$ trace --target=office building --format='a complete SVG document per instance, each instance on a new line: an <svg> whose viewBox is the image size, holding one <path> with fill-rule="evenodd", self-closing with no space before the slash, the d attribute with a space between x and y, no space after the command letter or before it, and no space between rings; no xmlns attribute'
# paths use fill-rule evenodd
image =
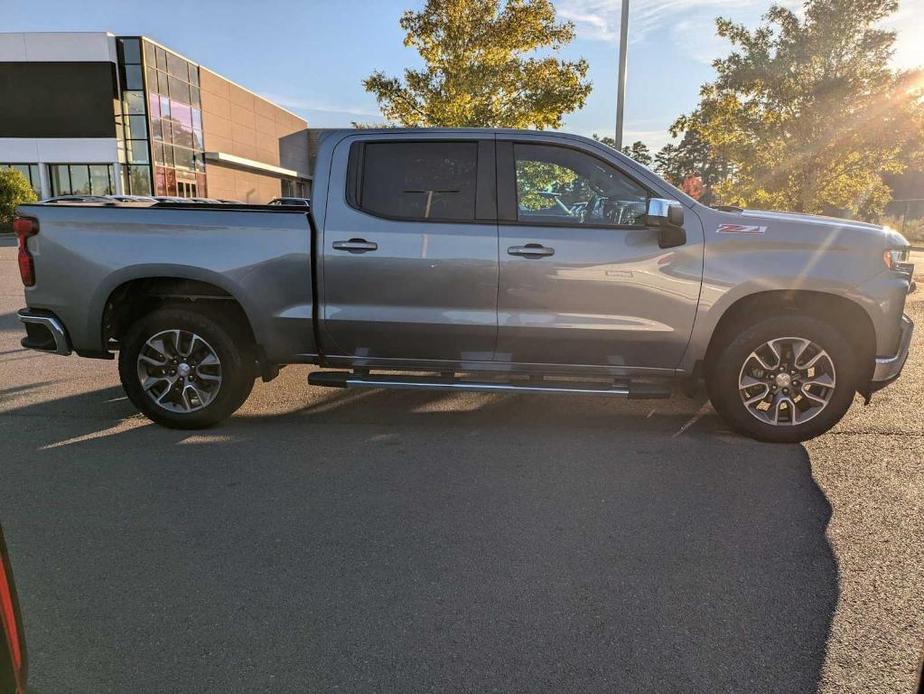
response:
<svg viewBox="0 0 924 694"><path fill-rule="evenodd" d="M283 166L283 162L307 163L307 152L285 150L304 146L307 121L147 37L93 33L0 33L0 166L11 166L23 172L41 197L72 194L121 194L205 197L260 203L281 195L306 196L311 188L309 172Z"/></svg>

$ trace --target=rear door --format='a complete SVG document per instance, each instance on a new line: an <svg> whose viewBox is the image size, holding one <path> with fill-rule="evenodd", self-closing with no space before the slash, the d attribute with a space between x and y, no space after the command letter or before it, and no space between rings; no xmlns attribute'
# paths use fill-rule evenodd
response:
<svg viewBox="0 0 924 694"><path fill-rule="evenodd" d="M497 360L519 363L624 367L631 369L675 369L691 335L702 275L702 229L692 212L686 214L687 245L661 250L656 232L645 226L647 202L652 193L646 186L594 150L534 138L502 140L499 135L497 145L500 277L498 304L499 326Z"/></svg>
<svg viewBox="0 0 924 694"><path fill-rule="evenodd" d="M446 135L399 135L347 138L335 147L322 240L322 328L326 353L336 362L339 357L355 364L444 364L493 360L497 332L496 308L498 275L495 166L493 136L470 134Z"/></svg>

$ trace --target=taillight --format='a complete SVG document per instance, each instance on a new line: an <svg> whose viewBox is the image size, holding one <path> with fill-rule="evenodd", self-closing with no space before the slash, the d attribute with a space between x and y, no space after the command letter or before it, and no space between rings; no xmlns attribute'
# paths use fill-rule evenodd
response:
<svg viewBox="0 0 924 694"><path fill-rule="evenodd" d="M0 626L4 631L9 650L9 655L13 670L13 676L16 692L24 692L26 679L24 649L22 640L21 627L18 617L17 601L7 560L2 535L0 535L0 578Z"/></svg>
<svg viewBox="0 0 924 694"><path fill-rule="evenodd" d="M18 239L18 262L21 278L24 286L30 287L35 284L35 274L34 261L33 257L29 251L26 242L29 237L36 235L39 231L39 224L37 219L28 217L15 217L13 221L13 230Z"/></svg>

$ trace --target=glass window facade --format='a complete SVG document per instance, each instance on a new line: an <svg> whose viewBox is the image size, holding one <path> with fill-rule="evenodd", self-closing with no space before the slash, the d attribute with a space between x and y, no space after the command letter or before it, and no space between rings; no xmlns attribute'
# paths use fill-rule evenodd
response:
<svg viewBox="0 0 924 694"><path fill-rule="evenodd" d="M117 42L119 65L120 97L116 102L115 114L122 188L125 194L203 197L207 195L198 66L148 40L137 37L118 37Z"/></svg>
<svg viewBox="0 0 924 694"><path fill-rule="evenodd" d="M52 196L71 195L106 195L115 193L115 183L113 166L109 164L53 164L48 166L48 170Z"/></svg>
<svg viewBox="0 0 924 694"><path fill-rule="evenodd" d="M132 64L137 65L141 65L141 50L140 41L136 38L120 38L118 42L118 49L119 61L124 65Z"/></svg>
<svg viewBox="0 0 924 694"><path fill-rule="evenodd" d="M127 90L144 90L143 81L140 63L139 65L126 65L122 66L122 82Z"/></svg>
<svg viewBox="0 0 924 694"><path fill-rule="evenodd" d="M148 41L143 41L142 53L145 57L145 69L147 98L146 111L149 123L155 194L188 197L207 197L204 152L198 66Z"/></svg>
<svg viewBox="0 0 924 694"><path fill-rule="evenodd" d="M118 157L121 167L122 189L125 194L150 195L152 191L152 173L150 163L150 152L147 101L145 97L145 74L141 38L121 37L117 39L121 93L115 108L116 131L118 142Z"/></svg>
<svg viewBox="0 0 924 694"><path fill-rule="evenodd" d="M19 171L29 182L36 195L41 196L41 191L39 169L38 164L26 163L0 163L0 168L10 168Z"/></svg>

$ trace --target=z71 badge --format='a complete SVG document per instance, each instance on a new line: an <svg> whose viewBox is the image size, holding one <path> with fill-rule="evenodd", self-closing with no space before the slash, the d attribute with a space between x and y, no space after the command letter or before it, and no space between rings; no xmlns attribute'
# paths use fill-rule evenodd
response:
<svg viewBox="0 0 924 694"><path fill-rule="evenodd" d="M759 234L766 233L767 227L765 226L730 224L720 224L717 229L717 233Z"/></svg>

